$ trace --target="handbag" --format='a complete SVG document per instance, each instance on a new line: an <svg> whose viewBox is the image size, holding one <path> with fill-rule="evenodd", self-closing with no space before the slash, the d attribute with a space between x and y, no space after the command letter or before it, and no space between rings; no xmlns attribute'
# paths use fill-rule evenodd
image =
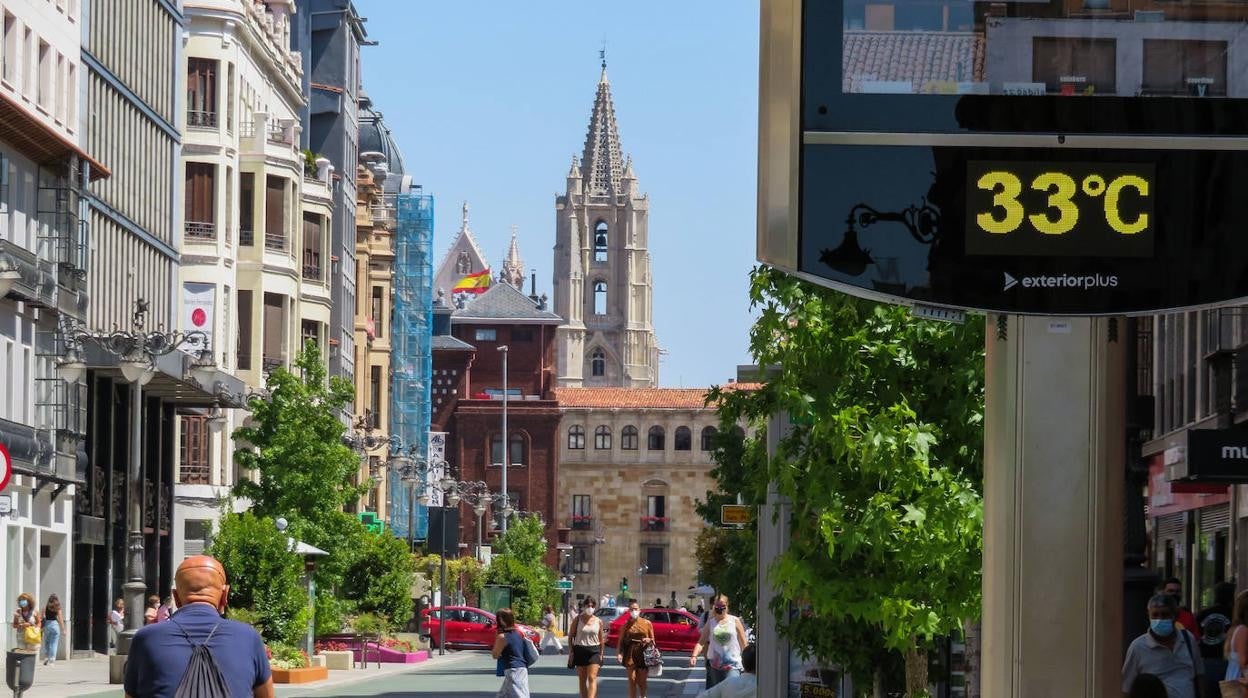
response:
<svg viewBox="0 0 1248 698"><path fill-rule="evenodd" d="M523 652L523 659L526 667L531 667L538 661L539 653L535 645L528 637L524 637L523 640L524 645Z"/></svg>
<svg viewBox="0 0 1248 698"><path fill-rule="evenodd" d="M1236 680L1220 680L1218 684L1221 698L1243 698L1243 686Z"/></svg>
<svg viewBox="0 0 1248 698"><path fill-rule="evenodd" d="M647 668L651 668L662 665L662 656L657 646L652 643L647 645L643 648L643 662Z"/></svg>
<svg viewBox="0 0 1248 698"><path fill-rule="evenodd" d="M30 625L25 627L23 635L24 640L27 645L40 645L42 642L42 631L38 626Z"/></svg>

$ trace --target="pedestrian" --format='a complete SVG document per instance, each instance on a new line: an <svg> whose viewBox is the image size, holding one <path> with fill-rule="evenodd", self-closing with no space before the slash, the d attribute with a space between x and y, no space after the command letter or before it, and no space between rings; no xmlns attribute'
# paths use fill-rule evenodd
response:
<svg viewBox="0 0 1248 698"><path fill-rule="evenodd" d="M1245 632L1245 626L1248 622L1248 589L1239 593L1235 598L1233 606L1231 629L1227 638L1225 650L1226 658L1226 667L1222 679L1228 681L1237 681L1241 684L1248 685L1248 632Z"/></svg>
<svg viewBox="0 0 1248 698"><path fill-rule="evenodd" d="M1145 673L1137 676L1128 694L1128 698L1168 698L1167 690L1164 683L1156 676L1152 674ZM1212 695L1207 698L1213 698Z"/></svg>
<svg viewBox="0 0 1248 698"><path fill-rule="evenodd" d="M499 669L504 680L495 698L529 698L530 694L528 684L528 670L525 658L524 644L526 640L516 625L514 613L511 608L501 608L496 613L498 624L498 633L492 651L492 656L499 661Z"/></svg>
<svg viewBox="0 0 1248 698"><path fill-rule="evenodd" d="M614 601L611 595L604 593L600 599L598 607L603 608L614 607Z"/></svg>
<svg viewBox="0 0 1248 698"><path fill-rule="evenodd" d="M64 630L61 603L57 595L54 593L49 596L45 609L42 622L42 639L45 659L43 665L53 665L57 657L60 639Z"/></svg>
<svg viewBox="0 0 1248 698"><path fill-rule="evenodd" d="M1128 648L1122 669L1121 691L1129 694L1139 674L1147 673L1156 675L1165 685L1169 698L1197 698L1200 694L1199 678L1203 673L1203 663L1199 661L1196 647L1198 643L1190 631L1175 627L1178 608L1175 596L1163 593L1150 598L1147 609L1150 625L1148 631L1133 640Z"/></svg>
<svg viewBox="0 0 1248 698"><path fill-rule="evenodd" d="M36 601L31 594L23 592L17 598L17 607L13 616L12 623L16 636L15 647L30 653L38 653L42 637L35 638L40 634L41 619L36 608ZM33 631L27 632L33 627Z"/></svg>
<svg viewBox="0 0 1248 698"><path fill-rule="evenodd" d="M1179 609L1176 619L1177 628L1187 630L1198 640L1202 637L1195 615L1182 603L1181 582L1177 577L1172 577L1166 579L1163 585L1163 593L1173 596Z"/></svg>
<svg viewBox="0 0 1248 698"><path fill-rule="evenodd" d="M711 688L728 678L740 674L742 670L741 654L747 643L744 625L738 617L728 614L728 597L721 593L712 598L713 615L702 627L699 641L695 644L690 657L689 666L695 666L700 652L705 648L707 657L706 678L706 688Z"/></svg>
<svg viewBox="0 0 1248 698"><path fill-rule="evenodd" d="M628 603L629 615L620 632L617 648L617 660L621 662L627 671L629 698L647 698L647 687L649 668L645 663L644 656L645 647L655 643L654 625L648 620L640 617L640 608L636 599L630 599Z"/></svg>
<svg viewBox="0 0 1248 698"><path fill-rule="evenodd" d="M742 673L717 684L716 686L709 688L698 694L698 698L757 698L756 655L756 647L751 644L742 651Z"/></svg>
<svg viewBox="0 0 1248 698"><path fill-rule="evenodd" d="M541 623L541 627L544 631L541 643L541 650L544 655L548 649L553 650L555 654L562 654L563 647L555 632L557 628L557 620L552 605L546 605L543 609L543 617Z"/></svg>
<svg viewBox="0 0 1248 698"><path fill-rule="evenodd" d="M168 620L173 613L174 605L173 597L171 596L166 596L165 600L157 609L156 622Z"/></svg>
<svg viewBox="0 0 1248 698"><path fill-rule="evenodd" d="M657 597L654 606L654 608L663 608L663 602L661 597Z"/></svg>
<svg viewBox="0 0 1248 698"><path fill-rule="evenodd" d="M597 698L597 680L605 651L606 634L602 619L595 615L595 601L591 598L586 598L579 615L572 623L569 639L571 645L568 666L576 669L580 698Z"/></svg>
<svg viewBox="0 0 1248 698"><path fill-rule="evenodd" d="M144 624L147 625L155 624L159 620L158 609L160 602L159 597L155 595L150 595L147 599L144 614Z"/></svg>
<svg viewBox="0 0 1248 698"><path fill-rule="evenodd" d="M1215 696L1219 694L1218 682L1227 672L1227 662L1225 654L1226 642L1232 622L1233 608L1235 597L1234 585L1228 582L1222 582L1213 587L1213 604L1196 614L1196 619L1200 632L1199 652L1204 666L1203 686L1206 696Z"/></svg>
<svg viewBox="0 0 1248 698"><path fill-rule="evenodd" d="M221 563L211 556L198 555L184 559L176 570L174 597L179 609L174 619L141 628L134 636L125 668L124 691L129 698L172 698L184 679L220 685L231 698L274 698L274 691L270 667L263 641L253 627L244 623L223 618L229 589L226 573ZM200 661L202 654L193 662L193 650L200 646L204 647L219 669L215 671Z"/></svg>
<svg viewBox="0 0 1248 698"><path fill-rule="evenodd" d="M120 634L124 631L124 616L125 608L124 599L119 597L115 601L112 608L108 614L109 642L110 648L116 648Z"/></svg>

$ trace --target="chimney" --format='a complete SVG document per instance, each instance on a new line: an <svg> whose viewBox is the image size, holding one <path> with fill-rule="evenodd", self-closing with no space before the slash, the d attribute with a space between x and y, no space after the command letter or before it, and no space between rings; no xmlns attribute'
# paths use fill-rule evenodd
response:
<svg viewBox="0 0 1248 698"><path fill-rule="evenodd" d="M531 274L531 292L529 298L536 304L538 304L538 297L536 291L536 271L532 269Z"/></svg>

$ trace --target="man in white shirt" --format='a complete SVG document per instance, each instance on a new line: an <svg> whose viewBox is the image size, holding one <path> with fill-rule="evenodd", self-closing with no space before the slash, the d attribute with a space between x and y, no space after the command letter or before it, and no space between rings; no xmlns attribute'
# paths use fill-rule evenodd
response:
<svg viewBox="0 0 1248 698"><path fill-rule="evenodd" d="M756 663L756 648L752 643L742 651L741 657L744 673L731 677L700 693L697 698L756 698L757 694Z"/></svg>

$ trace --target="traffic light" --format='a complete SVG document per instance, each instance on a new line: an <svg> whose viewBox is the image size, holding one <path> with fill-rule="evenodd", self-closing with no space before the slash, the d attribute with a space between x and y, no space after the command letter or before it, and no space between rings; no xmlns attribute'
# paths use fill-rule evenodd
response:
<svg viewBox="0 0 1248 698"><path fill-rule="evenodd" d="M629 588L628 581L627 577L622 577L620 585L620 589L621 593L627 593Z"/></svg>

